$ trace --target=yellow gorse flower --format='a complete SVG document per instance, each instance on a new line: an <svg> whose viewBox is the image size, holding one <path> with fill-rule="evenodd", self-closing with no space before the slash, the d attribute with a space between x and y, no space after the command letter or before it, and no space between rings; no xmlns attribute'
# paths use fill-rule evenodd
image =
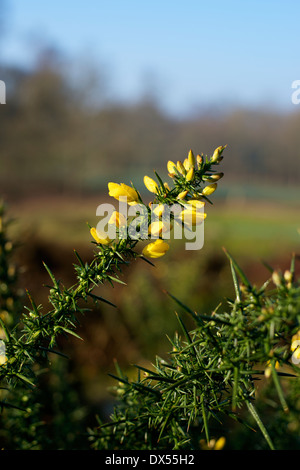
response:
<svg viewBox="0 0 300 470"><path fill-rule="evenodd" d="M162 235L162 234L170 231L172 227L173 226L169 223L166 223L162 221L158 220L160 221L155 221L150 224L149 229L149 233L154 237Z"/></svg>
<svg viewBox="0 0 300 470"><path fill-rule="evenodd" d="M181 192L180 192L177 197L178 200L181 200L185 198L188 193L188 191L186 190Z"/></svg>
<svg viewBox="0 0 300 470"><path fill-rule="evenodd" d="M174 177L175 175L179 173L183 176L186 176L187 180L187 181L191 181L193 179L196 161L193 153L191 149L188 154L188 157L184 159L183 164L182 161L178 160L176 164L172 161L168 161L167 166L168 172L170 177Z"/></svg>
<svg viewBox="0 0 300 470"><path fill-rule="evenodd" d="M201 224L205 219L207 215L208 214L195 210L197 209L191 208L189 209L185 209L179 214L179 218L181 219L183 223L189 226L195 226Z"/></svg>
<svg viewBox="0 0 300 470"><path fill-rule="evenodd" d="M198 154L196 158L198 168L200 168L200 166L201 166L203 162L203 158L202 156Z"/></svg>
<svg viewBox="0 0 300 470"><path fill-rule="evenodd" d="M194 167L195 163L195 158L193 153L191 149L188 154L188 160L190 164L190 167Z"/></svg>
<svg viewBox="0 0 300 470"><path fill-rule="evenodd" d="M109 184L108 182L109 195L113 197L118 200L120 200L120 198L126 198L128 204L134 204L138 203L139 199L138 195L135 189L123 183L119 184L111 182Z"/></svg>
<svg viewBox="0 0 300 470"><path fill-rule="evenodd" d="M211 184L205 187L202 192L203 195L208 196L212 194L217 188L217 183L212 183L214 184Z"/></svg>
<svg viewBox="0 0 300 470"><path fill-rule="evenodd" d="M158 184L151 178L147 176L144 176L144 183L147 189L151 192L155 194L157 194L158 188Z"/></svg>
<svg viewBox="0 0 300 470"><path fill-rule="evenodd" d="M167 165L167 169L170 177L171 176L172 177L176 175L176 169L175 171L176 165L173 161L168 161Z"/></svg>
<svg viewBox="0 0 300 470"><path fill-rule="evenodd" d="M205 207L205 201L201 201L196 199L191 199L184 204L186 209L190 209L190 207L191 207L196 210L200 210L204 205Z"/></svg>
<svg viewBox="0 0 300 470"><path fill-rule="evenodd" d="M194 167L193 167L189 169L186 175L186 181L192 181L192 180L194 177Z"/></svg>
<svg viewBox="0 0 300 470"><path fill-rule="evenodd" d="M165 211L165 205L163 204L159 204L153 209L153 213L158 217L161 217L162 215Z"/></svg>
<svg viewBox="0 0 300 470"><path fill-rule="evenodd" d="M160 239L158 239L154 242L152 242L145 246L142 252L142 253L145 257L154 258L159 258L163 256L169 249L169 244L164 241Z"/></svg>
<svg viewBox="0 0 300 470"><path fill-rule="evenodd" d="M226 145L224 146L220 146L217 148L215 150L211 159L211 162L216 163L220 163L220 162L223 158L222 154L223 150L228 146Z"/></svg>
<svg viewBox="0 0 300 470"><path fill-rule="evenodd" d="M205 180L208 181L217 181L221 179L224 175L225 174L221 172L219 173L212 174L210 175L205 177Z"/></svg>
<svg viewBox="0 0 300 470"><path fill-rule="evenodd" d="M183 163L183 165L186 171L189 171L192 167L193 169L193 166L189 160L190 159L186 158L185 159Z"/></svg>
<svg viewBox="0 0 300 470"><path fill-rule="evenodd" d="M99 244L108 245L111 241L108 236L108 235L104 233L100 233L95 227L90 228L90 232L95 241Z"/></svg>
<svg viewBox="0 0 300 470"><path fill-rule="evenodd" d="M183 175L183 177L186 173L185 167L184 166L182 162L181 161L177 161L177 163L176 167L179 173Z"/></svg>
<svg viewBox="0 0 300 470"><path fill-rule="evenodd" d="M126 226L127 225L127 221L124 215L123 214L116 211L114 211L111 216L108 222L109 224L113 224L117 226L118 227Z"/></svg>

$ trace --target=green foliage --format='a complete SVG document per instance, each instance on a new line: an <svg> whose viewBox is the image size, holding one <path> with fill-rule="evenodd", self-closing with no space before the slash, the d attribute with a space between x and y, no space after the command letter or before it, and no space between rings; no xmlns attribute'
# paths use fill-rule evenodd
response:
<svg viewBox="0 0 300 470"><path fill-rule="evenodd" d="M188 332L179 314L178 318L183 334L182 340L177 334L171 343L173 348L167 361L158 357L152 370L138 366L138 379L130 382L119 369L117 379L120 384L113 389L120 401L108 423L100 423L99 427L90 431L92 446L97 449L200 449L204 438L208 446L211 439L224 435L221 423L229 418L250 426L251 419L261 432L270 448L275 448L272 440L255 407L256 382L271 373L272 386L275 391L284 416L289 412L289 406L281 385L282 378L289 377L294 387L299 387L299 367L292 363L291 338L299 330L300 284L293 279L294 259L289 274L277 281L277 273L273 273L272 278L259 289L252 285L228 252L236 295L236 299L228 299L227 309L221 313L217 308L208 316L193 311L172 296L182 310L191 314L196 328ZM250 415L245 419L241 410L246 406ZM268 288L272 280L276 282L275 288ZM295 403L293 407L293 423L295 419ZM278 442L279 449L283 443Z"/></svg>
<svg viewBox="0 0 300 470"><path fill-rule="evenodd" d="M87 416L70 382L61 378L68 376L59 347L59 338L73 336L78 339L78 317L86 314L93 303L113 304L99 294L98 287L105 283L124 283L118 278L124 267L137 258L147 259L136 249L139 242L128 237L109 242L98 240L94 229L90 230L96 241L92 259L86 263L75 250L77 262L73 265L76 282L68 288L58 280L49 266L43 263L50 279L48 310L36 303L28 291L29 304L23 313L20 304L21 294L16 288L16 273L9 261L13 245L9 242L3 208L1 211L0 250L1 296L1 312L0 321L2 340L5 345L5 361L2 354L0 368L2 421L4 425L0 433L4 448L17 449L85 448L84 433L92 449L194 449L217 448L229 422L246 425L242 429L258 429L265 442L254 441L253 447L284 448L292 445L283 439L279 431L285 426L291 434L291 444L298 448L297 432L299 368L293 361L292 338L300 331L300 284L295 278L295 257L292 258L290 269L282 273L271 270L271 278L259 288L252 284L230 254L224 250L230 265L235 296L220 304L209 314L195 311L171 292L167 295L177 304L178 310L176 314L181 330L171 341L172 348L167 359L157 356L154 366L137 365L137 380L129 380L117 365L117 385L113 390L118 402L109 421L99 419L99 427L89 427L89 434L78 431L78 423ZM147 189L157 187L154 201L171 205L180 200L184 191L184 201L198 199L210 201L203 191L203 185L221 177L212 167L221 161L224 147L219 147L211 157L189 154L187 165L193 165L192 177L178 165L172 176L173 187L169 188L156 173L158 183L147 180ZM266 402L276 409L276 427L269 417L264 417ZM261 394L261 401L257 400L258 384L267 381L269 391ZM48 420L47 411L56 409L55 418ZM241 430L240 441L242 447L245 434ZM192 328L186 326L186 315L192 324ZM51 368L53 376L46 375ZM50 361L53 353L57 360ZM215 185L206 187L213 191ZM148 288L148 295L151 300L151 292Z"/></svg>

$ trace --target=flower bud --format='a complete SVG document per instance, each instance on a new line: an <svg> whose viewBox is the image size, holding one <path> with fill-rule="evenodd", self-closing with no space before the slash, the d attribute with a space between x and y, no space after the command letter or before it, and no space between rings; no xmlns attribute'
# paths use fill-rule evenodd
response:
<svg viewBox="0 0 300 470"><path fill-rule="evenodd" d="M185 198L188 193L188 191L183 191L179 193L177 197L177 199L181 200Z"/></svg>
<svg viewBox="0 0 300 470"><path fill-rule="evenodd" d="M287 283L291 283L293 279L293 277L292 273L288 270L287 269L284 273L284 278Z"/></svg>
<svg viewBox="0 0 300 470"><path fill-rule="evenodd" d="M190 150L188 156L188 160L190 164L191 167L195 165L195 158L193 153L192 150Z"/></svg>
<svg viewBox="0 0 300 470"><path fill-rule="evenodd" d="M224 173L214 173L216 174L209 175L205 175L203 176L203 180L208 181L217 181L221 179L224 175Z"/></svg>
<svg viewBox="0 0 300 470"><path fill-rule="evenodd" d="M281 275L278 271L274 271L272 274L272 280L274 284L278 287L280 287L282 283L282 279Z"/></svg>
<svg viewBox="0 0 300 470"><path fill-rule="evenodd" d="M123 214L116 211L114 211L111 216L108 222L109 224L113 224L117 226L118 227L126 226L127 225L127 221L124 215Z"/></svg>
<svg viewBox="0 0 300 470"><path fill-rule="evenodd" d="M196 210L198 209L199 210L205 205L205 201L201 201L196 199L191 199L186 203L189 204L184 207L189 208L189 206L193 206L191 207Z"/></svg>
<svg viewBox="0 0 300 470"><path fill-rule="evenodd" d="M95 227L90 228L90 232L95 241L99 244L103 244L105 245L109 244L111 240L109 239L108 235L104 233L99 233L101 232L97 231Z"/></svg>
<svg viewBox="0 0 300 470"><path fill-rule="evenodd" d="M197 211L195 208L191 207L192 208L184 209L179 215L179 217L183 223L189 226L193 226L193 227L202 223L205 219L207 215L208 214L201 212L203 211Z"/></svg>
<svg viewBox="0 0 300 470"><path fill-rule="evenodd" d="M113 197L118 200L125 198L128 203L137 203L138 201L138 195L134 188L128 186L123 183L119 184L111 182L109 184L108 182L109 195Z"/></svg>
<svg viewBox="0 0 300 470"><path fill-rule="evenodd" d="M168 161L167 165L167 169L170 177L171 176L172 177L176 175L176 169L175 171L176 165L173 161Z"/></svg>
<svg viewBox="0 0 300 470"><path fill-rule="evenodd" d="M147 176L145 176L144 179L144 183L147 189L151 192L155 194L157 193L158 187L157 183L151 178Z"/></svg>
<svg viewBox="0 0 300 470"><path fill-rule="evenodd" d="M158 258L164 255L165 255L166 251L168 251L169 247L168 243L167 243L160 239L158 239L154 242L151 242L151 243L145 246L142 252L145 257L154 258Z"/></svg>
<svg viewBox="0 0 300 470"><path fill-rule="evenodd" d="M165 205L163 204L159 204L153 209L153 213L158 217L161 217L165 210Z"/></svg>
<svg viewBox="0 0 300 470"><path fill-rule="evenodd" d="M223 151L226 147L227 145L224 146L219 146L219 147L215 149L214 153L210 161L212 163L220 163L220 161L224 158L221 156Z"/></svg>
<svg viewBox="0 0 300 470"><path fill-rule="evenodd" d="M179 172L180 173L183 175L185 175L186 171L181 161L177 161L177 169Z"/></svg>
<svg viewBox="0 0 300 470"><path fill-rule="evenodd" d="M198 154L196 158L197 162L198 168L202 165L203 161L203 157Z"/></svg>
<svg viewBox="0 0 300 470"><path fill-rule="evenodd" d="M149 234L150 234L154 237L158 237L162 235L162 234L170 231L172 227L170 223L164 223L163 221L159 220L160 221L155 221L150 224L149 229Z"/></svg>
<svg viewBox="0 0 300 470"><path fill-rule="evenodd" d="M189 171L192 166L191 166L189 161L188 158L186 158L183 163L183 165L186 171Z"/></svg>
<svg viewBox="0 0 300 470"><path fill-rule="evenodd" d="M202 192L203 195L208 196L212 194L217 188L217 183L212 183L214 184L211 184L205 187Z"/></svg>
<svg viewBox="0 0 300 470"><path fill-rule="evenodd" d="M193 180L194 176L194 167L192 167L187 173L186 177L186 181L189 182Z"/></svg>

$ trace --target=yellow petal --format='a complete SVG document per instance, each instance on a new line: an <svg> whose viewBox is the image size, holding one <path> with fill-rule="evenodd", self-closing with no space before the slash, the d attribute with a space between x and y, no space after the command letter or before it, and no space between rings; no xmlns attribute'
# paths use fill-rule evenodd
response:
<svg viewBox="0 0 300 470"><path fill-rule="evenodd" d="M99 233L94 226L90 230L90 232L92 236L97 243L106 245L110 243L111 241L108 236L104 233Z"/></svg>
<svg viewBox="0 0 300 470"><path fill-rule="evenodd" d="M153 213L158 217L162 217L160 216L164 213L165 209L165 205L163 204L159 204L153 209Z"/></svg>
<svg viewBox="0 0 300 470"><path fill-rule="evenodd" d="M183 223L189 225L189 226L193 226L201 224L205 219L207 215L206 213L203 213L192 208L190 209L185 209L179 214L179 218L181 219Z"/></svg>
<svg viewBox="0 0 300 470"><path fill-rule="evenodd" d="M216 442L214 448L214 450L221 450L225 445L226 441L225 437L220 437Z"/></svg>
<svg viewBox="0 0 300 470"><path fill-rule="evenodd" d="M188 155L188 159L190 163L190 165L192 168L195 164L195 158L193 153L192 150L190 150Z"/></svg>
<svg viewBox="0 0 300 470"><path fill-rule="evenodd" d="M196 210L200 210L205 204L205 201L201 201L196 199L190 199L187 203L189 206L185 206L187 209L190 206L194 209Z"/></svg>
<svg viewBox="0 0 300 470"><path fill-rule="evenodd" d="M196 158L197 163L198 167L198 168L202 165L203 161L203 157L202 156L198 154Z"/></svg>
<svg viewBox="0 0 300 470"><path fill-rule="evenodd" d="M185 198L188 193L188 191L182 191L182 192L178 194L177 199L181 200Z"/></svg>
<svg viewBox="0 0 300 470"><path fill-rule="evenodd" d="M109 224L113 224L117 226L118 227L125 226L127 225L127 221L124 215L123 214L116 211L114 211L111 216L108 222Z"/></svg>
<svg viewBox="0 0 300 470"><path fill-rule="evenodd" d="M188 182L192 180L194 177L194 167L192 167L187 173L186 177L186 181L188 181Z"/></svg>
<svg viewBox="0 0 300 470"><path fill-rule="evenodd" d="M181 161L177 161L177 163L176 167L180 174L181 173L183 175L185 175L186 171Z"/></svg>
<svg viewBox="0 0 300 470"><path fill-rule="evenodd" d="M202 192L203 195L208 196L212 194L217 188L217 183L212 183L214 184L211 184L205 187Z"/></svg>
<svg viewBox="0 0 300 470"><path fill-rule="evenodd" d="M138 203L138 195L136 191L131 187L123 183L119 184L111 182L109 184L108 182L109 195L117 199L118 200L121 198L127 198L127 202L130 203L134 202Z"/></svg>
<svg viewBox="0 0 300 470"><path fill-rule="evenodd" d="M176 169L176 164L174 162L170 161L168 161L167 165L167 169L170 176L174 176L176 174L175 167Z"/></svg>
<svg viewBox="0 0 300 470"><path fill-rule="evenodd" d="M163 256L168 251L169 247L167 243L160 239L159 239L154 242L152 242L145 246L142 252L144 256L151 258L158 258Z"/></svg>
<svg viewBox="0 0 300 470"><path fill-rule="evenodd" d="M156 182L151 178L147 176L145 176L144 179L144 183L147 189L151 192L156 194L158 189L158 186Z"/></svg>
<svg viewBox="0 0 300 470"><path fill-rule="evenodd" d="M149 232L152 236L157 237L161 235L166 232L170 231L172 227L173 226L169 223L170 224L165 223L162 221L154 221L156 222L152 222L149 227Z"/></svg>
<svg viewBox="0 0 300 470"><path fill-rule="evenodd" d="M183 163L183 165L186 171L189 171L193 166L193 164L192 166L188 158L186 158Z"/></svg>

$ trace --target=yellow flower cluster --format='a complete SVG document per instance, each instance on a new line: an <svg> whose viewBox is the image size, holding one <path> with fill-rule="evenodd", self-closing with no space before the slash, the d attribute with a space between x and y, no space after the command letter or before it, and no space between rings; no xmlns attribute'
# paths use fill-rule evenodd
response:
<svg viewBox="0 0 300 470"><path fill-rule="evenodd" d="M174 179L176 188L184 189L176 193L171 191L168 183L162 183L160 179L160 185L147 175L144 178L145 187L152 193L156 195L160 204L154 209L154 213L160 218L163 214L165 205L162 202L162 198L172 194L173 199L168 200L168 205L177 201L184 207L179 216L181 222L190 226L195 226L203 222L207 215L203 211L206 198L216 191L217 187L217 182L223 175L223 173L214 173L207 175L203 169L204 161L201 155L194 156L191 149L183 162L179 161L176 164L170 160L166 163L169 176ZM119 184L111 182L108 185L109 195L120 201L124 200L130 205L135 205L142 202L140 195L134 188L123 183ZM160 238L155 241L147 245L143 250L142 255L153 258L158 258L164 255L169 248L168 244ZM167 224L161 220L150 223L148 234L161 237L172 229L172 224ZM106 234L98 232L96 228L92 227L89 231L97 244L108 245L111 241ZM119 227L125 226L127 221L123 215L115 211L108 222ZM209 162L209 166L217 164L223 159L222 153L226 146L224 147L218 147L214 152ZM203 181L211 182L201 192L197 187L199 176L203 176ZM176 179L181 178L181 182L176 187ZM197 183L193 186L194 179Z"/></svg>
<svg viewBox="0 0 300 470"><path fill-rule="evenodd" d="M169 160L167 164L167 167L169 175L172 178L179 174L183 176L184 176L187 181L192 181L194 177L195 167L195 163L196 163L194 155L191 149L188 154L188 156L183 162L179 161L178 160L176 165L174 162ZM198 161L200 164L200 156L197 156Z"/></svg>

